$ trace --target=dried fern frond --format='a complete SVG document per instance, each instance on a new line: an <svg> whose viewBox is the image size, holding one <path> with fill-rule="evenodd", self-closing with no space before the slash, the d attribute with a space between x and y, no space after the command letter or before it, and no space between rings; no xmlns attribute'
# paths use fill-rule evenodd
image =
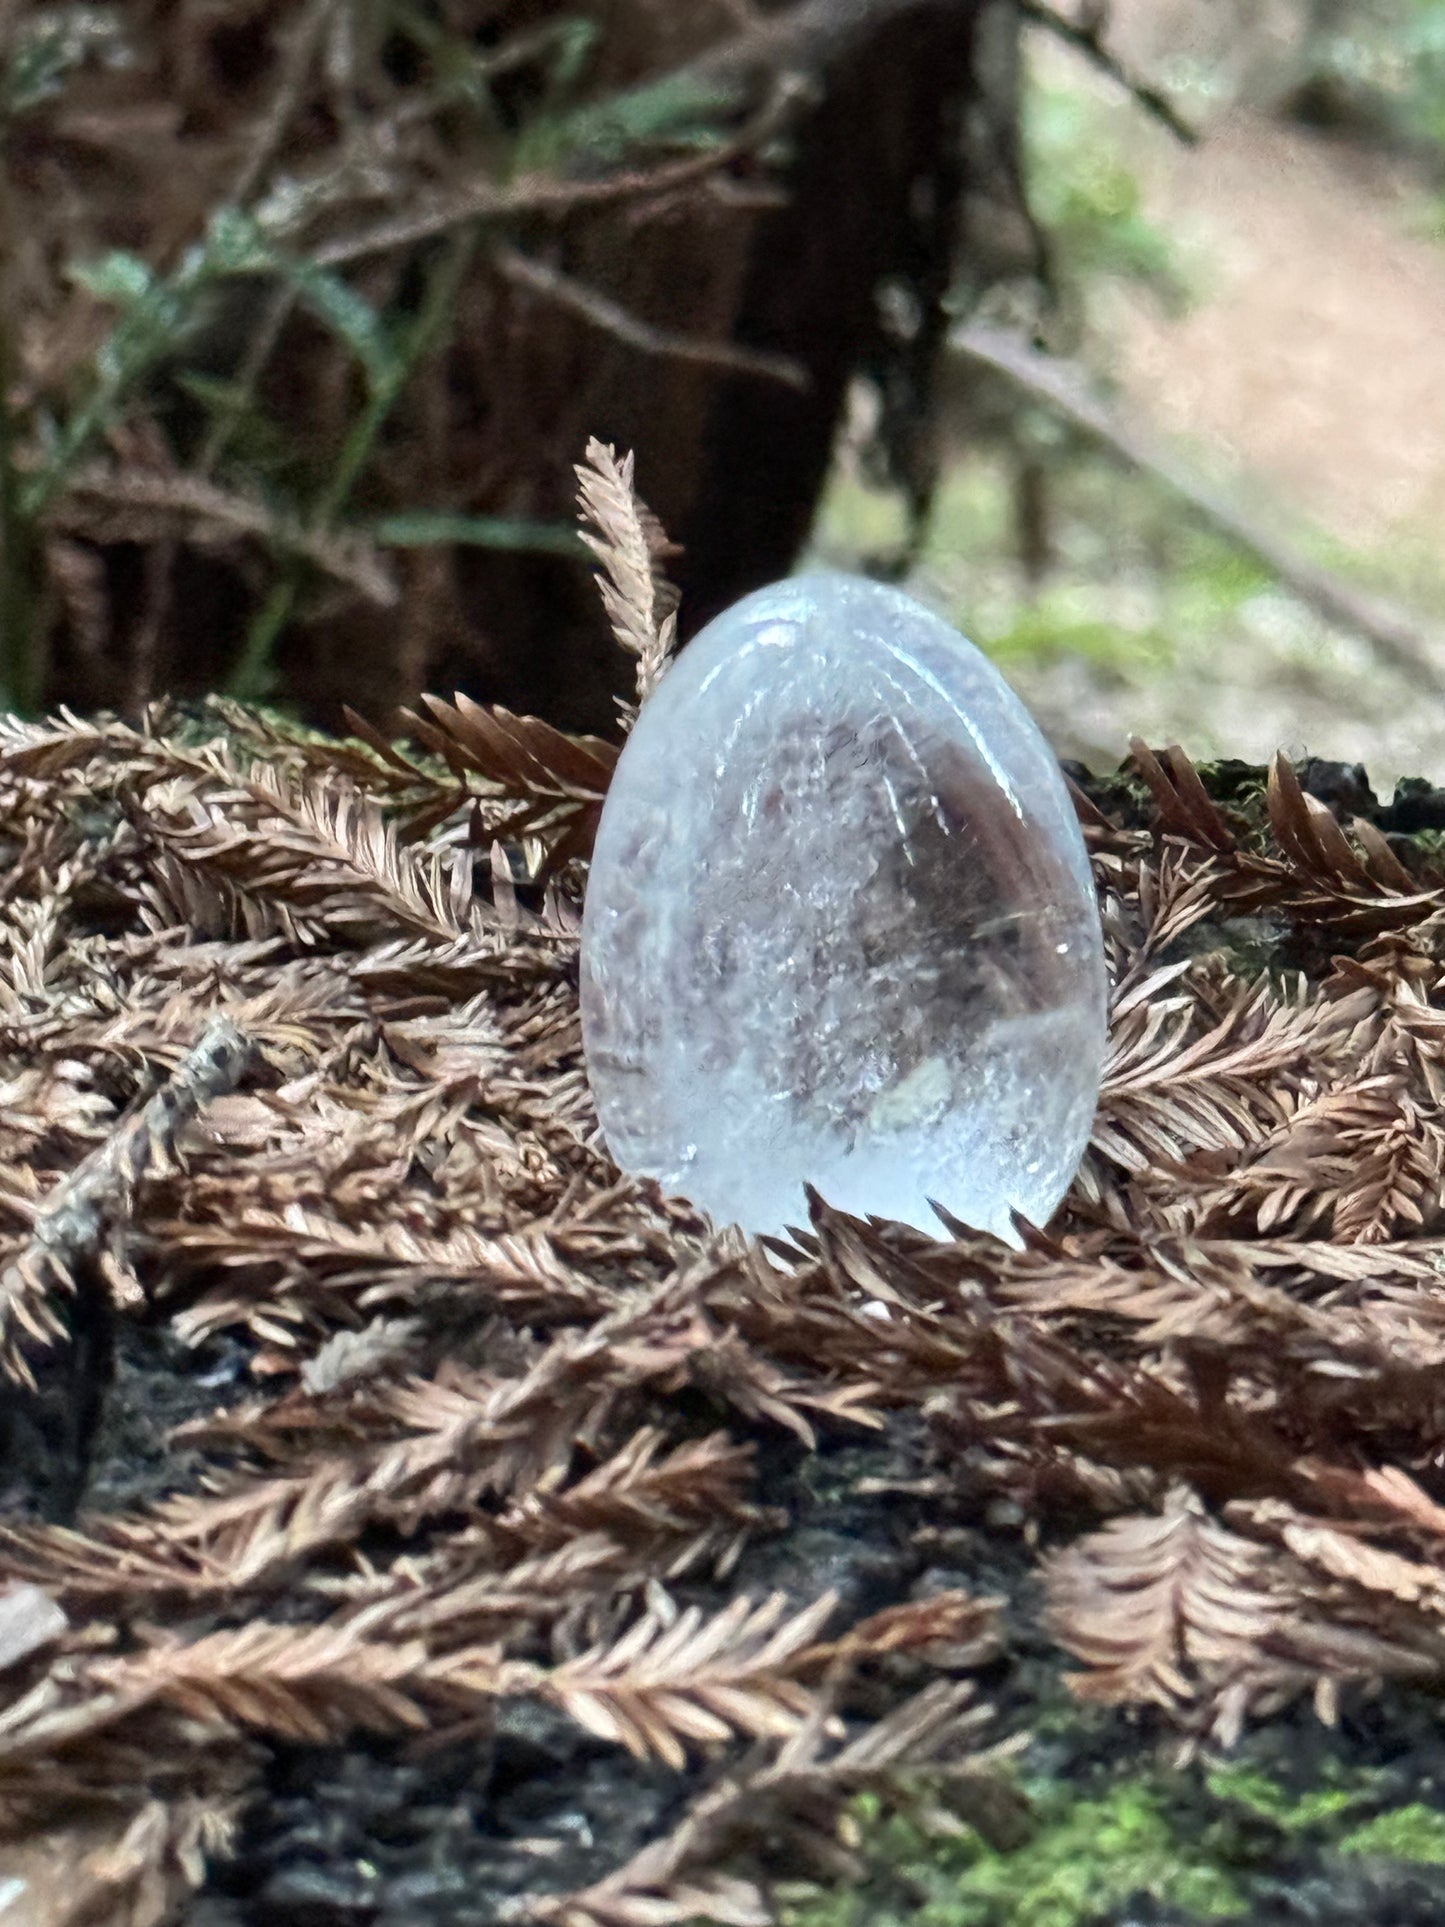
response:
<svg viewBox="0 0 1445 1927"><path fill-rule="evenodd" d="M756 1604L742 1597L709 1619L691 1607L669 1625L647 1615L609 1649L595 1649L550 1672L538 1690L596 1736L622 1744L639 1759L655 1755L679 1771L686 1763L688 1747L716 1746L741 1733L754 1737L785 1737L797 1731L817 1709L813 1694L796 1679L798 1665L838 1603L830 1593L786 1619L787 1596L779 1594Z"/></svg>
<svg viewBox="0 0 1445 1927"><path fill-rule="evenodd" d="M1172 745L1157 756L1139 737L1130 738L1130 759L1149 787L1163 831L1226 858L1238 850L1238 833L1212 799L1192 762L1179 745Z"/></svg>
<svg viewBox="0 0 1445 1927"><path fill-rule="evenodd" d="M1049 1557L1044 1568L1049 1628L1061 1645L1092 1668L1071 1682L1080 1696L1106 1701L1141 1701L1179 1710L1195 1698L1199 1680L1226 1678L1257 1658L1288 1614L1285 1602L1269 1588L1270 1554L1213 1522L1186 1488L1174 1491L1160 1516L1117 1519L1093 1536Z"/></svg>
<svg viewBox="0 0 1445 1927"><path fill-rule="evenodd" d="M1183 1487L1172 1494L1160 1516L1123 1518L1045 1561L1049 1626L1062 1646L1092 1667L1070 1682L1083 1699L1156 1704L1208 1726L1227 1745L1249 1713L1272 1709L1324 1682L1430 1677L1445 1666L1445 1639L1408 1622L1373 1630L1349 1611L1349 1603L1319 1594L1277 1550L1242 1537L1210 1518L1194 1496ZM1318 1558L1325 1540L1308 1542ZM1362 1556L1351 1579L1368 1569Z"/></svg>
<svg viewBox="0 0 1445 1927"><path fill-rule="evenodd" d="M929 1598L885 1608L852 1626L840 1638L813 1646L799 1662L799 1671L823 1670L900 1653L918 1654L954 1668L982 1664L1001 1650L1000 1612L1004 1602L998 1598L977 1598L961 1590L933 1594Z"/></svg>
<svg viewBox="0 0 1445 1927"><path fill-rule="evenodd" d="M91 1660L11 1705L0 1718L0 1770L79 1744L158 1707L179 1715L199 1738L245 1729L316 1744L350 1731L406 1732L426 1727L430 1709L466 1717L506 1696L534 1694L551 1702L594 1735L682 1769L689 1747L717 1745L737 1734L783 1736L794 1734L816 1710L814 1695L793 1676L793 1666L837 1604L831 1594L785 1620L786 1599L778 1595L757 1605L743 1598L710 1619L691 1609L668 1626L647 1615L617 1641L552 1669L504 1659L496 1647L468 1645L437 1653L426 1633L401 1631L421 1618L407 1601L385 1600L341 1613L317 1626L292 1626L259 1620L182 1642L164 1641L139 1654Z"/></svg>
<svg viewBox="0 0 1445 1927"><path fill-rule="evenodd" d="M1 1890L25 1896L27 1927L164 1927L204 1881L209 1863L225 1857L234 1841L245 1775L221 1766L214 1759L194 1760L192 1786L125 1806L81 1814L21 1844L9 1839L0 1850L8 1886Z"/></svg>
<svg viewBox="0 0 1445 1927"><path fill-rule="evenodd" d="M1175 1166L1196 1151L1237 1152L1264 1139L1281 1115L1281 1096L1292 1088L1278 1073L1313 1071L1370 1006L1364 995L1334 1003L1280 1001L1271 985L1239 991L1213 1027L1199 1035L1199 1007L1186 998L1143 1000L1115 1015L1092 1147L1129 1170Z"/></svg>
<svg viewBox="0 0 1445 1927"><path fill-rule="evenodd" d="M1116 884L1112 876L1102 904L1102 919L1112 980L1111 1011L1115 1021L1184 973L1189 964L1182 960L1159 970L1157 960L1193 928L1217 910L1219 888L1225 872L1216 862L1202 862L1176 845L1165 845L1155 859L1143 858L1121 866Z"/></svg>
<svg viewBox="0 0 1445 1927"><path fill-rule="evenodd" d="M560 869L573 858L589 854L618 751L612 746L593 736L569 736L537 718L515 716L501 707L484 708L459 693L452 705L428 695L426 717L407 709L400 713L414 735L450 767L461 782L478 777L487 787L474 806L484 811L489 835L500 840L541 839L548 856L538 875Z"/></svg>
<svg viewBox="0 0 1445 1927"><path fill-rule="evenodd" d="M615 1170L600 1140L584 1068L576 986L581 866L560 869L605 795L613 751L464 703L433 705L414 756L373 733L338 749L279 719L156 711L142 724L0 723L0 1227L15 1342L51 1399L72 1359L23 1334L68 1310L44 1225L73 1174L129 1145L76 1271L150 1316L146 1342L210 1346L159 1478L107 1460L75 1525L0 1520L0 1579L31 1591L0 1714L0 1820L40 1835L80 1809L137 1818L146 1776L175 1811L217 1763L253 1775L259 1734L334 1741L365 1727L429 1739L527 1698L683 1773L727 1747L730 1779L688 1783L678 1830L553 1909L578 1923L667 1920L692 1907L746 1919L769 1906L773 1846L837 1880L860 1875L843 1816L849 1788L905 1797L898 1765L990 1811L967 1691L944 1688L887 1711L922 1668L996 1664L1013 1605L959 1591L888 1599L853 1626L821 1627L826 1603L739 1598L759 1534L792 1525L815 1445L881 1434L886 1463L851 1496L896 1491L960 1564L992 1502L1059 1546L1047 1571L1058 1636L1085 1661L1084 1693L1156 1706L1188 1732L1222 1735L1311 1689L1325 1712L1352 1682L1438 1678L1445 1644L1445 1380L1445 983L1438 881L1415 848L1324 819L1286 769L1218 787L1177 753L1138 762L1159 798L1154 826L1097 803L1089 831L1113 976L1111 1057L1094 1150L1055 1220L1006 1246L940 1212L940 1235L848 1215L815 1194L791 1238L751 1242ZM132 1144L131 1093L181 1082L203 1010L222 1010L251 1049L246 1085ZM1249 908L1268 907L1303 975L1241 980Z"/></svg>
<svg viewBox="0 0 1445 1927"><path fill-rule="evenodd" d="M398 586L376 548L358 535L307 528L297 518L278 514L262 499L179 470L88 464L73 472L66 493L47 520L61 533L99 544L122 542L148 543L179 536L200 549L228 547L239 538L258 540L277 553L297 556L374 605L393 608L399 599Z"/></svg>
<svg viewBox="0 0 1445 1927"><path fill-rule="evenodd" d="M1199 773L1176 745L1157 757L1136 739L1131 745L1132 760L1150 788L1164 832L1181 838L1212 857L1219 869L1218 898L1239 913L1279 907L1296 916L1358 933L1410 927L1441 905L1439 888L1421 888L1370 824L1354 825L1360 851L1353 849L1328 809L1304 792L1290 762L1281 754L1275 758L1267 782L1268 822L1281 855L1275 858L1247 845L1209 797Z"/></svg>
<svg viewBox="0 0 1445 1927"><path fill-rule="evenodd" d="M620 1448L577 1482L553 1491L528 1494L499 1516L492 1531L498 1540L538 1548L558 1545L583 1532L606 1531L629 1543L644 1544L667 1538L688 1538L705 1526L739 1532L761 1523L765 1515L744 1497L753 1475L754 1450L719 1433L666 1450L662 1433L642 1426Z"/></svg>
<svg viewBox="0 0 1445 1927"><path fill-rule="evenodd" d="M210 1098L235 1087L246 1067L251 1046L228 1016L215 1018L171 1080L131 1119L94 1152L57 1188L35 1220L25 1244L0 1273L0 1371L33 1390L35 1382L30 1353L57 1340L65 1327L54 1302L60 1293L74 1291L74 1267L97 1256L108 1223L119 1214L131 1215L136 1188L154 1167L174 1154L178 1135Z"/></svg>
<svg viewBox="0 0 1445 1927"><path fill-rule="evenodd" d="M531 1903L533 1917L560 1927L673 1927L699 1916L735 1927L773 1927L777 1917L765 1883L747 1873L721 1872L771 1848L795 1868L801 1862L826 1879L856 1884L865 1869L845 1846L841 1824L848 1803L862 1790L886 1791L906 1805L909 1785L938 1785L950 1808L992 1843L1017 1845L1028 1829L1022 1799L987 1763L972 1756L979 1728L989 1718L968 1683L938 1682L856 1737L839 1745L819 1712L767 1757L749 1762L697 1799L673 1832L647 1844L620 1868L584 1890Z"/></svg>
<svg viewBox="0 0 1445 1927"><path fill-rule="evenodd" d="M678 552L635 489L633 453L618 458L614 449L594 438L588 442L584 462L576 467L583 540L601 564L598 587L616 640L636 658L637 702L644 702L665 671L676 644L678 593L664 573L665 560ZM624 719L629 723L634 712L624 710Z"/></svg>
<svg viewBox="0 0 1445 1927"><path fill-rule="evenodd" d="M1296 877L1318 886L1335 914L1346 914L1353 927L1391 927L1416 921L1439 903L1438 891L1421 889L1381 836L1366 822L1353 825L1361 850L1354 850L1327 806L1303 791L1291 762L1280 752L1271 765L1267 795L1270 824L1274 837ZM1378 906L1372 917L1370 905Z"/></svg>

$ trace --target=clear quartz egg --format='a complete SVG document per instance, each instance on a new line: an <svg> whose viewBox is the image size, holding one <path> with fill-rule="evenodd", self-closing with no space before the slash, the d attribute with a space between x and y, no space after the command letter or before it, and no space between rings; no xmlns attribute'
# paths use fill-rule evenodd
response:
<svg viewBox="0 0 1445 1927"><path fill-rule="evenodd" d="M645 704L621 756L604 809L587 887L582 937L581 1003L586 1064L605 1140L619 1165L754 1233L806 1222L805 1181L842 1209L939 1229L930 1199L966 1222L1011 1238L1011 1211L1043 1224L1068 1188L1086 1144L1097 1099L1107 1026L1102 933L1086 851L1060 770L1041 732L991 663L942 619L899 590L848 575L812 573L757 591L728 610L691 641Z"/></svg>

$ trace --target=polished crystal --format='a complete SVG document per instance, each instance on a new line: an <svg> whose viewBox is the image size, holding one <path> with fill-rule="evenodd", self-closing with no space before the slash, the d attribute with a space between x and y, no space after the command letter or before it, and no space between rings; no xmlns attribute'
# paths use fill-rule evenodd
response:
<svg viewBox="0 0 1445 1927"><path fill-rule="evenodd" d="M835 1205L939 1230L930 1199L968 1223L1011 1236L1011 1211L1044 1223L1070 1183L1087 1140L1099 1088L1106 1006L1101 930L1085 847L1057 762L1026 710L988 660L938 616L900 591L850 575L797 576L748 596L698 634L647 701L618 763L597 838L584 911L581 993L586 1061L604 1137L619 1166L756 1233L805 1222L805 1180Z"/></svg>

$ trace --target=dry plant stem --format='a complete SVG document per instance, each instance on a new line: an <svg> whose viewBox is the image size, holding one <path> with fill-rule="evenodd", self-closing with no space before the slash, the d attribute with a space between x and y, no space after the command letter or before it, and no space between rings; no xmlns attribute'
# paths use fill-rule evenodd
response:
<svg viewBox="0 0 1445 1927"><path fill-rule="evenodd" d="M226 452L242 414L254 399L260 379L298 299L295 287L288 283L275 290L237 371L233 389L235 404L229 411L217 414L198 453L194 472L202 481L209 478Z"/></svg>
<svg viewBox="0 0 1445 1927"><path fill-rule="evenodd" d="M808 374L796 358L742 347L730 343L706 341L647 323L607 296L559 270L506 245L494 249L493 260L505 278L541 294L587 320L622 343L645 354L725 369L804 390L809 384Z"/></svg>
<svg viewBox="0 0 1445 1927"><path fill-rule="evenodd" d="M133 516L137 538L162 522L183 523L194 540L203 541L208 532L262 538L280 555L303 563L336 581L345 583L377 606L395 606L397 586L381 562L360 538L289 520L260 499L218 486L200 474L155 473L85 464L74 472L65 499L85 508L87 526L92 527L109 512L114 533L119 536ZM68 517L59 509L51 519L63 527Z"/></svg>
<svg viewBox="0 0 1445 1927"><path fill-rule="evenodd" d="M643 703L666 670L676 644L678 593L664 572L665 561L674 551L661 525L634 487L634 458L630 453L619 460L613 448L593 438L588 445L584 462L577 469L582 540L602 566L596 580L616 641L635 658L637 702ZM629 728L636 712L624 706L624 724Z"/></svg>
<svg viewBox="0 0 1445 1927"><path fill-rule="evenodd" d="M210 1100L237 1087L249 1061L251 1045L228 1017L214 1018L194 1048L136 1116L123 1124L61 1184L34 1222L25 1250L0 1274L0 1369L20 1383L35 1384L25 1352L53 1343L63 1329L49 1298L57 1285L72 1287L77 1265L96 1254L107 1231L123 1227L136 1190L159 1161L173 1157L179 1135Z"/></svg>
<svg viewBox="0 0 1445 1927"><path fill-rule="evenodd" d="M1115 53L1104 42L1101 25L1068 19L1039 0L1017 0L1018 9L1024 18L1048 32L1083 55L1087 60L1121 87L1148 113L1184 144L1196 145L1200 138L1199 131L1183 118L1165 93L1129 71Z"/></svg>
<svg viewBox="0 0 1445 1927"><path fill-rule="evenodd" d="M1416 617L1348 583L1310 559L1284 537L1262 526L1192 474L1176 458L1119 418L1091 392L1087 378L1080 369L1041 353L1015 332L973 324L949 337L954 350L1002 375L1109 451L1177 496L1217 532L1255 558L1305 604L1342 630L1363 636L1385 660L1436 695L1445 694L1445 638Z"/></svg>
<svg viewBox="0 0 1445 1927"><path fill-rule="evenodd" d="M797 98L797 87L781 84L746 125L736 139L708 153L638 171L617 173L598 180L567 181L543 175L526 177L506 187L485 179L462 191L445 194L421 210L382 221L366 229L317 246L311 256L322 267L337 267L416 243L463 226L536 214L565 214L584 207L610 206L619 202L667 194L707 179L729 162L755 150L783 125Z"/></svg>
<svg viewBox="0 0 1445 1927"><path fill-rule="evenodd" d="M290 120L299 106L308 73L332 17L337 13L341 0L311 0L291 30L275 88L250 144L229 195L230 204L243 207L263 180L283 140Z"/></svg>

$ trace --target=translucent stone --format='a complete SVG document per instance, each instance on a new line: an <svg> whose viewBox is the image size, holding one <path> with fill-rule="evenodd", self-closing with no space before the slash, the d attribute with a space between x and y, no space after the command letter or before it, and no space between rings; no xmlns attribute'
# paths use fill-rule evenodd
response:
<svg viewBox="0 0 1445 1927"><path fill-rule="evenodd" d="M1048 1220L1078 1167L1096 1105L1105 1035L1105 977L1100 926L1085 847L1055 757L1021 703L981 652L906 594L864 579L823 573L793 578L746 597L688 645L645 706L620 759L600 824L584 909L581 992L586 1063L604 1135L619 1166L756 1233L805 1222L805 1180L837 1206L939 1229L932 1198L969 1223L1011 1237L1011 1207L1038 1224Z"/></svg>

